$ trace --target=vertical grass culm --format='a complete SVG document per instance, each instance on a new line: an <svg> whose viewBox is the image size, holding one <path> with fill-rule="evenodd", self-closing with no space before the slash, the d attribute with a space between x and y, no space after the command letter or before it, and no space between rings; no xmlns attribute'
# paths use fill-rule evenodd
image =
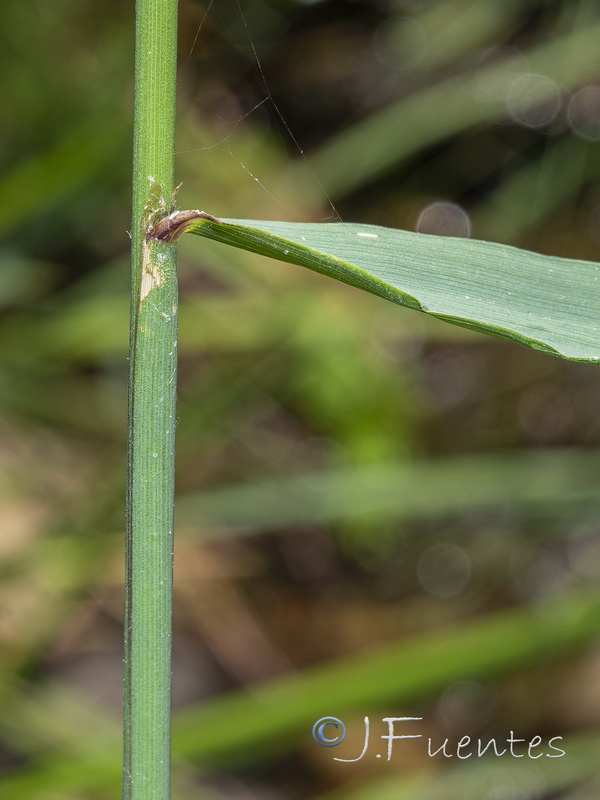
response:
<svg viewBox="0 0 600 800"><path fill-rule="evenodd" d="M176 247L147 237L148 230L167 210L173 193L175 113L177 0L136 0L136 22L133 181L132 262L128 450L125 636L123 797L127 800L168 800L170 788L171 632L173 551L173 514L177 327L177 276Z"/></svg>

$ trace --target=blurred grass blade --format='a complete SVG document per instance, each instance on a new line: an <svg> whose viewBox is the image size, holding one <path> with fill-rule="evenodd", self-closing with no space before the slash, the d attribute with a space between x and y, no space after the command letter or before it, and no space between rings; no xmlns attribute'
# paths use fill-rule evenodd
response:
<svg viewBox="0 0 600 800"><path fill-rule="evenodd" d="M597 43L600 32L598 21L585 24L564 35L558 35L524 53L515 51L512 57L482 65L480 69L442 80L400 99L394 104L387 105L329 140L311 156L310 163L325 191L335 199L356 191L377 177L383 175L423 150L482 122L489 125L491 120L510 118L506 93L519 76L542 75L550 80L532 86L531 102L542 104L558 86L568 90L596 76L600 65L600 56ZM298 182L306 171L305 163L299 162L290 171L290 180Z"/></svg>
<svg viewBox="0 0 600 800"><path fill-rule="evenodd" d="M503 182L496 191L480 204L472 217L474 229L480 232L487 239L502 242L515 242L519 236L539 225L555 211L565 214L559 210L572 200L586 183L596 181L600 175L600 159L596 158L594 144L570 137L549 139L541 156L537 159L528 161L517 171Z"/></svg>
<svg viewBox="0 0 600 800"><path fill-rule="evenodd" d="M174 750L177 754L206 759L246 760L253 745L282 742L282 737L300 734L307 742L312 722L323 715L362 712L392 700L398 708L440 691L453 681L470 679L485 680L543 659L547 663L555 656L564 657L567 652L597 638L599 632L598 599L588 593L579 593L546 603L543 607L498 613L469 623L461 622L459 627L439 628L370 653L340 660L267 685L250 693L235 693L195 710L183 711L174 721Z"/></svg>
<svg viewBox="0 0 600 800"><path fill-rule="evenodd" d="M157 238L175 238L186 230L196 234L279 260L303 266L396 303L471 329L511 339L530 348L576 361L597 362L600 357L600 264L542 255L490 242L427 235L370 225L346 224L294 223L251 220L220 220L204 217L191 220L190 215L197 212L180 212L181 225L154 232Z"/></svg>
<svg viewBox="0 0 600 800"><path fill-rule="evenodd" d="M220 537L227 528L238 534L279 530L295 526L336 523L355 520L369 521L425 519L444 514L464 513L468 510L516 505L556 515L557 505L569 504L580 511L597 506L600 496L598 477L600 470L600 455L597 451L583 452L575 450L559 449L555 451L543 450L515 456L468 456L397 463L381 463L341 469L322 470L291 477L257 481L239 486L228 486L180 498L177 507L177 518L182 525L200 526L212 536Z"/></svg>
<svg viewBox="0 0 600 800"><path fill-rule="evenodd" d="M57 206L92 180L93 176L106 169L125 134L125 122L117 116L111 126L100 124L97 118L87 120L79 127L62 138L43 153L37 154L18 164L0 180L0 206L3 210L0 220L0 233L7 235L12 229L29 221L32 216Z"/></svg>
<svg viewBox="0 0 600 800"><path fill-rule="evenodd" d="M446 65L470 52L476 47L494 41L510 32L518 23L518 19L537 0L505 0L501 4L494 0L448 0L431 4L426 4L411 17L400 15L393 17L387 24L390 30L385 30L383 57L391 50L391 63L404 66L402 61L398 62L398 50L402 54L401 45L411 53L418 52L419 43L423 48L422 56L416 63L421 72ZM416 43L407 42L409 33L416 34Z"/></svg>
<svg viewBox="0 0 600 800"><path fill-rule="evenodd" d="M505 611L455 627L439 628L372 652L306 670L245 691L236 691L196 708L180 712L173 722L173 751L176 759L198 759L207 764L238 763L249 760L266 747L269 758L299 741L310 746L310 730L315 720L324 715L364 713L391 701L397 709L439 692L451 682L459 680L488 680L516 669L559 658L597 639L600 629L597 597L588 592L560 596L540 607ZM29 800L35 792L51 785L54 792L75 793L102 787L114 791L118 783L118 767L113 739L90 742L90 752L75 759L72 754L40 761L36 768L7 777L3 785L4 795L12 800Z"/></svg>

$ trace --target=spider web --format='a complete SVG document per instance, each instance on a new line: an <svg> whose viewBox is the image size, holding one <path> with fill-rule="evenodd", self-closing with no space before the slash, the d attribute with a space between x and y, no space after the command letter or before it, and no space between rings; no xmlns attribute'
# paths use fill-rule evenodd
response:
<svg viewBox="0 0 600 800"><path fill-rule="evenodd" d="M263 94L262 98L250 109L233 120L222 120L216 125L225 129L225 133L214 142L206 146L178 151L176 154L222 149L237 163L242 171L250 178L286 213L290 213L284 204L253 171L252 165L240 158L233 150L233 138L237 129L260 109L264 107L269 110L275 127L284 146L289 143L302 159L330 209L330 215L325 219L341 221L341 217L332 201L311 165L302 147L273 97L240 0L229 0L235 11L239 26L248 45L251 63L255 70L257 82ZM195 34L188 56L188 62L193 54L202 30L211 12L218 13L218 4L225 0L209 0L207 4Z"/></svg>

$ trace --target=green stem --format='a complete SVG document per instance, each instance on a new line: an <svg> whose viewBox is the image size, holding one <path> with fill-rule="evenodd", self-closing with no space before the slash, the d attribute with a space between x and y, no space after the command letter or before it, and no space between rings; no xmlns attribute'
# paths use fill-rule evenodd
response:
<svg viewBox="0 0 600 800"><path fill-rule="evenodd" d="M124 740L123 795L126 800L168 800L170 788L171 638L174 467L177 323L177 270L175 245L150 238L148 232L167 210L164 198L171 198L174 184L174 158L177 0L137 0L135 82L132 252L132 280L128 448L127 546L126 567Z"/></svg>

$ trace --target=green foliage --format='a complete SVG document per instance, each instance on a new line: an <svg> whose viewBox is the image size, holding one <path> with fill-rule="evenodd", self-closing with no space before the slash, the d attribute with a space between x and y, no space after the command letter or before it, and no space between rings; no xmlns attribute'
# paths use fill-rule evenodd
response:
<svg viewBox="0 0 600 800"><path fill-rule="evenodd" d="M446 237L434 237L374 226L343 224L333 225L230 220L219 222L201 219L185 227L191 232L261 254L306 267L399 304L475 330L506 337L538 350L578 361L597 362L600 358L599 320L600 316L600 264L553 258L490 243Z"/></svg>
<svg viewBox="0 0 600 800"><path fill-rule="evenodd" d="M401 309L305 270L285 269L240 249L186 236L181 242L180 364L177 465L179 494L175 640L176 742L174 797L226 797L239 790L261 796L433 800L485 795L509 784L514 794L569 791L573 800L595 796L598 715L593 695L597 665L594 618L575 648L571 637L581 632L569 614L548 613L596 591L598 579L598 371ZM0 797L118 797L124 463L126 390L132 6L8 0L2 9L3 129L0 372L1 651ZM597 3L560 0L441 0L401 6L364 3L240 3L273 98L306 153L301 158L265 94L236 4L215 0L205 19L208 3L182 2L177 170L179 208L204 207L220 217L336 220L323 188L343 219L411 231L434 202L459 205L470 218L473 236L576 260L597 261L598 161L593 132L573 126L568 110L577 93L594 85L598 68ZM409 685L402 701L354 699L350 720L413 709L426 716L436 735L564 732L568 758L538 762L400 763L385 775L373 762L337 772L311 739L307 715L300 721L303 680L320 671L358 668L368 658L442 636L463 676L477 651L458 647L471 629L492 640L499 614L543 621L556 655L515 656L523 639L499 636L495 646L515 657L504 671L469 684L479 701L473 718L463 682L432 685L420 701ZM517 115L502 102L514 81L537 71L554 77L560 100L554 118L535 126L536 103ZM265 733L252 698L275 693L283 680L269 661L271 651L282 654L299 703L278 705ZM451 546L468 567L463 588L446 597L435 593L445 574L434 557ZM229 661L222 639L252 621L263 642ZM243 735L259 747L234 746L226 709L247 709ZM499 94L484 80L508 56ZM211 732L220 733L218 763L208 757ZM457 232L443 221L433 229L438 235ZM244 756L253 760L245 769L228 768Z"/></svg>
<svg viewBox="0 0 600 800"><path fill-rule="evenodd" d="M381 651L330 664L276 681L252 693L239 692L178 714L173 731L173 747L175 760L199 759L205 764L231 765L276 752L305 736L316 719L328 714L332 708L345 715L358 712L367 705L379 708L388 702L410 707L454 681L471 679L488 680L522 665L552 660L559 653L565 653L594 639L600 629L597 598L584 596L565 596L543 612L507 612L466 626L460 631L435 630ZM78 764L67 765L61 758L33 779L28 776L7 781L5 787L14 800L24 800L32 787L44 780L66 793L86 791L101 783L114 790L117 775L116 764L107 757L110 747L102 730L94 745L88 743Z"/></svg>

